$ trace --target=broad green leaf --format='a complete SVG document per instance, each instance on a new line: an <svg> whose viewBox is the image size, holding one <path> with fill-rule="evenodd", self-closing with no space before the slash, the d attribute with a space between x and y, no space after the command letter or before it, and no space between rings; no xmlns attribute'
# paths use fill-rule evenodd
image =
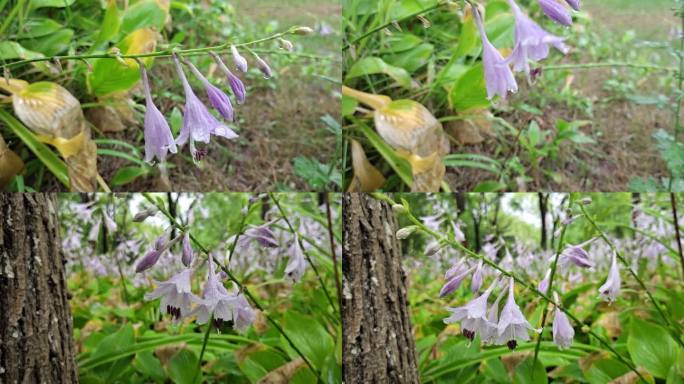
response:
<svg viewBox="0 0 684 384"><path fill-rule="evenodd" d="M346 80L367 75L378 74L384 74L391 77L393 79L401 86L405 88L410 89L412 85L412 80L410 74L405 69L389 65L380 58L376 57L366 57L354 63L347 74Z"/></svg>
<svg viewBox="0 0 684 384"><path fill-rule="evenodd" d="M163 26L166 19L166 13L155 0L142 0L129 7L123 15L123 20L121 24L121 32L124 34L128 34L136 30L149 27L156 28L158 31Z"/></svg>
<svg viewBox="0 0 684 384"><path fill-rule="evenodd" d="M31 0L30 3L32 9L36 9L44 7L49 7L62 8L67 7L73 4L76 0Z"/></svg>
<svg viewBox="0 0 684 384"><path fill-rule="evenodd" d="M637 365L645 368L656 377L666 378L671 367L676 363L679 352L677 345L666 330L658 325L635 318L633 318L630 327L629 336L627 342L627 348L633 360Z"/></svg>
<svg viewBox="0 0 684 384"><path fill-rule="evenodd" d="M143 167L131 166L129 167L124 167L119 169L113 177L110 182L111 185L116 186L124 185L129 183L133 181L139 177L144 175L148 173L148 167Z"/></svg>
<svg viewBox="0 0 684 384"><path fill-rule="evenodd" d="M22 40L22 45L33 51L39 52L47 56L54 56L67 50L72 40L74 33L73 29L65 28L58 31L36 39L30 39Z"/></svg>
<svg viewBox="0 0 684 384"><path fill-rule="evenodd" d="M198 366L198 359L194 352L186 349L182 349L171 358L168 369L169 376L174 383L179 384L187 384L202 383L202 372L196 373Z"/></svg>
<svg viewBox="0 0 684 384"><path fill-rule="evenodd" d="M666 163L673 176L674 177L680 179L684 177L684 144L675 140L670 134L660 128L652 135L656 141L656 146L660 152L662 158Z"/></svg>
<svg viewBox="0 0 684 384"><path fill-rule="evenodd" d="M358 101L355 99L345 95L343 95L342 98L341 105L342 115L344 116L353 115L353 114L355 110L358 105Z"/></svg>
<svg viewBox="0 0 684 384"><path fill-rule="evenodd" d="M424 41L419 37L410 33L398 33L388 36L385 42L385 46L378 51L383 54L393 54L407 51L414 48L422 43Z"/></svg>
<svg viewBox="0 0 684 384"><path fill-rule="evenodd" d="M32 51L23 47L20 43L12 41L2 41L0 44L0 59L4 60L17 59L30 59L44 57L44 55L40 53Z"/></svg>
<svg viewBox="0 0 684 384"><path fill-rule="evenodd" d="M97 39L93 47L95 49L106 42L111 41L116 36L119 31L121 23L121 13L118 8L116 0L110 0L107 6Z"/></svg>
<svg viewBox="0 0 684 384"><path fill-rule="evenodd" d="M425 65L433 54L434 48L432 44L423 43L410 50L393 55L383 57L384 60L391 65L403 68L410 73L414 72L419 68Z"/></svg>
<svg viewBox="0 0 684 384"><path fill-rule="evenodd" d="M452 109L459 112L464 112L471 109L478 108L484 108L489 106L490 102L487 97L486 87L484 77L484 72L482 64L478 63L469 69L458 78L455 83L449 94L449 98Z"/></svg>
<svg viewBox="0 0 684 384"><path fill-rule="evenodd" d="M539 360L535 362L533 358L527 358L515 368L514 381L517 384L543 384L548 383L548 379L546 371Z"/></svg>
<svg viewBox="0 0 684 384"><path fill-rule="evenodd" d="M133 364L136 369L137 370L144 375L152 379L158 383L163 383L166 378L166 374L158 358L154 356L153 351L147 350L137 353Z"/></svg>
<svg viewBox="0 0 684 384"><path fill-rule="evenodd" d="M134 343L133 329L131 324L126 324L120 328L117 332L111 334L102 339L92 354L93 358L97 358L119 353L128 346ZM104 378L109 382L120 376L123 370L130 365L133 356L126 356L100 367L97 372L99 376Z"/></svg>
<svg viewBox="0 0 684 384"><path fill-rule="evenodd" d="M40 37L54 33L64 28L61 24L54 20L47 18L34 18L26 21L23 29L19 32L18 38L22 39L27 38L35 38Z"/></svg>
<svg viewBox="0 0 684 384"><path fill-rule="evenodd" d="M298 313L291 310L285 313L283 328L295 345L314 366L319 370L323 365L327 355L334 354L334 343L331 336L321 324L315 319ZM290 358L294 359L300 356L289 346L285 339L281 338L282 346L289 351Z"/></svg>
<svg viewBox="0 0 684 384"><path fill-rule="evenodd" d="M461 32L457 42L456 52L454 54L456 58L465 56L471 53L477 47L479 47L480 38L471 12L468 9L461 23Z"/></svg>

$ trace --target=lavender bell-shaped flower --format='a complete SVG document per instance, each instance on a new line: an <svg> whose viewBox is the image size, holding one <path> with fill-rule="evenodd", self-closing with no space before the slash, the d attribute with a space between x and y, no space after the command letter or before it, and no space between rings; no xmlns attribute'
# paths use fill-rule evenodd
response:
<svg viewBox="0 0 684 384"><path fill-rule="evenodd" d="M272 77L272 71L269 65L260 57L256 54L254 54L256 61L258 69L261 71L265 79L268 79Z"/></svg>
<svg viewBox="0 0 684 384"><path fill-rule="evenodd" d="M247 301L242 293L239 293L235 287L235 291L234 316L234 328L240 332L244 332L256 319L256 314L254 310Z"/></svg>
<svg viewBox="0 0 684 384"><path fill-rule="evenodd" d="M488 322L483 327L481 331L481 339L484 344L492 344L496 341L498 334L498 328L499 304L501 300L506 292L504 288L499 294L492 305L490 307L487 312L487 318Z"/></svg>
<svg viewBox="0 0 684 384"><path fill-rule="evenodd" d="M161 297L160 310L169 314L177 321L186 316L190 313L192 296L190 278L193 270L186 268L166 281L161 282L155 281L158 286L155 290L144 295L144 299L147 301L153 300Z"/></svg>
<svg viewBox="0 0 684 384"><path fill-rule="evenodd" d="M246 96L246 90L244 85L242 81L237 76L232 73L217 54L211 51L210 54L227 77L229 85L236 99L238 104L242 104L245 100Z"/></svg>
<svg viewBox="0 0 684 384"><path fill-rule="evenodd" d="M228 293L222 283L214 272L213 261L210 255L208 262L209 263L207 278L203 289L202 298L195 296L191 299L199 305L193 310L192 314L197 314L197 324L204 324L208 322L209 318L213 316L214 325L220 329L224 321L227 322L234 319L234 305L237 299Z"/></svg>
<svg viewBox="0 0 684 384"><path fill-rule="evenodd" d="M243 233L239 240L239 244L241 248L246 248L250 242L255 241L261 246L267 248L274 248L279 245L272 230L268 226L269 223L263 225L257 226L252 226Z"/></svg>
<svg viewBox="0 0 684 384"><path fill-rule="evenodd" d="M538 285L537 289L541 292L545 294L547 294L548 289L550 282L551 269L548 269L544 278Z"/></svg>
<svg viewBox="0 0 684 384"><path fill-rule="evenodd" d="M471 291L474 292L478 292L480 289L482 285L483 281L483 262L484 261L480 260L474 273L471 282Z"/></svg>
<svg viewBox="0 0 684 384"><path fill-rule="evenodd" d="M155 105L152 99L148 77L144 65L140 62L140 68L146 102L146 111L144 119L145 162L152 162L155 157L162 163L165 159L168 152L177 153L177 147L168 124L163 115Z"/></svg>
<svg viewBox="0 0 684 384"><path fill-rule="evenodd" d="M189 141L191 154L195 160L199 160L204 156L204 152L196 150L194 143L196 141L209 143L211 134L223 136L229 139L239 137L232 130L220 122L208 111L206 107L195 94L187 80L176 55L174 55L174 59L178 74L184 87L186 99L185 109L183 119L183 126L176 141L177 144L182 145Z"/></svg>
<svg viewBox="0 0 684 384"><path fill-rule="evenodd" d="M563 25L568 26L572 26L572 18L570 14L566 8L561 4L555 0L538 0L540 6L542 10L548 17L557 22Z"/></svg>
<svg viewBox="0 0 684 384"><path fill-rule="evenodd" d="M240 54L237 49L234 45L231 45L231 50L233 62L237 69L244 73L245 72L247 72L248 68L247 60L241 55Z"/></svg>
<svg viewBox="0 0 684 384"><path fill-rule="evenodd" d="M194 255L192 248L190 239L189 232L186 232L183 237L182 246L182 262L187 268L191 265Z"/></svg>
<svg viewBox="0 0 684 384"><path fill-rule="evenodd" d="M473 268L468 269L464 264L464 268L458 270L451 274L447 271L448 280L440 290L440 298L448 295L455 291L460 286L462 282L473 270Z"/></svg>
<svg viewBox="0 0 684 384"><path fill-rule="evenodd" d="M588 253L581 247L572 245L564 249L559 258L558 263L563 267L565 267L571 263L579 267L584 268L589 268L593 267L593 264L589 257Z"/></svg>
<svg viewBox="0 0 684 384"><path fill-rule="evenodd" d="M614 253L612 258L611 267L610 267L607 279L603 285L599 289L600 296L602 299L611 303L615 301L620 291L621 280L618 267L616 254Z"/></svg>
<svg viewBox="0 0 684 384"><path fill-rule="evenodd" d="M507 301L501 312L500 318L497 326L498 328L497 344L506 344L511 350L516 348L518 341L530 341L528 330L535 330L529 323L516 303L514 296L514 280L511 276L509 283L509 289Z"/></svg>
<svg viewBox="0 0 684 384"><path fill-rule="evenodd" d="M513 64L514 71L521 71L530 72L529 61L538 61L548 57L550 44L554 46L563 53L567 53L568 48L563 42L564 38L553 35L547 32L525 14L513 0L508 0L516 19L515 30L515 45L512 53L507 59L508 62Z"/></svg>
<svg viewBox="0 0 684 384"><path fill-rule="evenodd" d="M452 314L443 321L448 324L461 321L462 334L470 341L474 340L475 335L486 327L488 322L486 315L488 298L498 282L495 280L483 294L463 306L454 308L448 307L447 308Z"/></svg>
<svg viewBox="0 0 684 384"><path fill-rule="evenodd" d="M574 335L574 330L569 321L566 314L562 311L556 306L555 310L554 321L552 329L554 343L561 349L566 349L570 347L572 343ZM554 293L556 302L559 302L558 296Z"/></svg>
<svg viewBox="0 0 684 384"><path fill-rule="evenodd" d="M304 253L300 245L299 240L297 233L294 233L294 240L288 251L289 259L288 263L284 272L293 282L299 281L304 274L306 266L306 263Z"/></svg>
<svg viewBox="0 0 684 384"><path fill-rule="evenodd" d="M566 0L566 1L574 10L579 11L580 11L580 0Z"/></svg>
<svg viewBox="0 0 684 384"><path fill-rule="evenodd" d="M156 264L160 257L163 252L155 248L148 252L141 260L136 267L136 273L142 272L150 268Z"/></svg>
<svg viewBox="0 0 684 384"><path fill-rule="evenodd" d="M491 43L487 37L481 16L477 9L473 7L473 13L475 22L480 33L483 47L482 59L484 68L484 73L488 97L490 100L498 94L505 100L508 91L516 92L518 88L515 78L507 62Z"/></svg>
<svg viewBox="0 0 684 384"><path fill-rule="evenodd" d="M184 60L184 62L191 70L196 77L203 83L210 103L221 115L226 120L232 122L234 118L234 113L231 101L225 93L210 83L206 78L193 64L188 61Z"/></svg>

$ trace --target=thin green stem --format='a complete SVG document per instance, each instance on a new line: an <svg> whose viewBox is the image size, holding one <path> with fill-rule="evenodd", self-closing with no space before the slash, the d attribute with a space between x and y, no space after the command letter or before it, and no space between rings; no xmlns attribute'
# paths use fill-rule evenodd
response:
<svg viewBox="0 0 684 384"><path fill-rule="evenodd" d="M195 373L193 377L192 383L195 383L199 374L201 370L202 361L206 348L209 339L213 321L213 314L212 314L209 319L207 326L207 329L205 333L201 350L199 358L197 367Z"/></svg>
<svg viewBox="0 0 684 384"><path fill-rule="evenodd" d="M337 258L335 249L334 230L332 220L330 200L328 192L323 194L324 198L326 207L327 227L329 235L330 251L332 256L333 262L333 266L335 282L336 289L337 291L338 305L341 312L341 303L340 301L342 297L341 293L342 293L341 283L339 277L337 262Z"/></svg>
<svg viewBox="0 0 684 384"><path fill-rule="evenodd" d="M22 60L4 64L0 68L10 68L34 62L60 60L82 60L98 58L105 59L124 59L128 58L133 59L137 58L158 57L171 57L174 53L183 56L190 56L200 54L204 54L211 51L220 51L229 48L231 44L228 42L223 44L214 46L181 50L170 49L148 53L134 54L122 54L106 53L96 54L52 56ZM273 40L287 35L296 34L298 27L291 27L288 30L263 38L244 43L234 44L237 47L246 47Z"/></svg>
<svg viewBox="0 0 684 384"><path fill-rule="evenodd" d="M544 71L572 69L589 69L609 67L611 68L616 67L623 67L639 69L644 69L660 71L675 72L679 71L679 68L666 67L657 65L639 64L623 62L603 62L601 63L568 64L552 65L547 65L539 67Z"/></svg>
<svg viewBox="0 0 684 384"><path fill-rule="evenodd" d="M551 294L553 288L553 284L554 280L556 274L557 264L559 257L562 252L564 244L564 238L566 230L569 224L564 224L561 230L556 252L553 262L551 266L551 272L549 278L548 287L546 290L546 294ZM537 361L539 350L541 343L543 332L547 318L548 312L548 303L545 304L542 316L541 325L542 332L540 332L537 338L537 342L535 348L534 355L533 366L535 366ZM562 303L556 303L557 305Z"/></svg>
<svg viewBox="0 0 684 384"><path fill-rule="evenodd" d="M679 256L682 269L682 275L684 278L684 253L682 249L681 237L680 232L678 219L677 206L676 198L674 193L670 193L671 207L676 236L678 251Z"/></svg>
<svg viewBox="0 0 684 384"><path fill-rule="evenodd" d="M322 288L333 310L335 310L336 307L317 268L314 264L309 256L305 251L302 243L298 236L296 236L300 247L309 264L317 277ZM279 210L283 218L293 235L297 235L297 232L289 220L286 213L274 195L274 194L269 192L269 196Z"/></svg>
<svg viewBox="0 0 684 384"><path fill-rule="evenodd" d="M529 290L544 300L548 303L554 303L552 299L546 294L538 290L534 285L519 277L511 272L504 269L495 262L467 248L458 242L440 234L430 229L418 219L408 210L405 214L412 223L420 228L420 230L432 236L441 244L450 246L463 252L468 256L475 259L480 260L503 275L512 278L515 282ZM590 329L585 331L597 340L617 358L621 362L636 374L643 382L648 383L642 375L637 369L636 366L624 357L602 337ZM584 324L574 315L560 304L556 307L563 312L580 327L584 328ZM393 200L383 193L370 193L373 197L387 202L392 205L397 204Z"/></svg>
<svg viewBox="0 0 684 384"><path fill-rule="evenodd" d="M256 308L260 310L269 323L274 326L279 333L284 337L290 346L304 361L311 370L317 377L319 382L323 382L319 372L295 344L289 336L284 330L270 315L266 313L265 309L246 287L235 277L231 271L219 262L216 258L212 256L209 249L202 244L190 233L189 237L196 246L213 260L216 265L227 275L229 279L235 283L240 291L251 301ZM182 231L186 229L173 218L163 205L159 205L148 193L143 193L143 196L166 216L173 219L171 224ZM236 236L236 238L240 236L241 230Z"/></svg>
<svg viewBox="0 0 684 384"><path fill-rule="evenodd" d="M684 347L684 343L678 334L679 326L676 322L671 322L669 318L666 315L661 307L652 295L641 278L636 274L627 261L617 248L596 223L587 213L584 206L580 205L580 208L585 218L599 234L599 235L613 251L618 259L637 282L641 288L647 295L649 299L653 304L660 316L668 326L669 331L680 346Z"/></svg>

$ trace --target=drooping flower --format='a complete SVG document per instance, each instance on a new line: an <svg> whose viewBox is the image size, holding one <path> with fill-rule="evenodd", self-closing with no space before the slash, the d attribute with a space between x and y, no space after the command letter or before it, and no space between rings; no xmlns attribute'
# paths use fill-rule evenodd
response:
<svg viewBox="0 0 684 384"><path fill-rule="evenodd" d="M254 322L256 318L256 314L254 310L245 298L244 295L237 290L237 287L234 287L235 302L234 303L234 326L237 331L243 332Z"/></svg>
<svg viewBox="0 0 684 384"><path fill-rule="evenodd" d="M458 224L457 223L452 221L452 225L454 233L454 240L460 243L464 242L466 238L465 239L465 235Z"/></svg>
<svg viewBox="0 0 684 384"><path fill-rule="evenodd" d="M464 268L458 270L456 274L449 274L449 271L447 271L448 279L447 283L444 284L440 291L440 298L448 295L455 291L461 284L464 279L472 272L473 268L468 269L465 265Z"/></svg>
<svg viewBox="0 0 684 384"><path fill-rule="evenodd" d="M268 79L272 77L272 71L268 63L256 54L254 54L258 69L261 71L265 79Z"/></svg>
<svg viewBox="0 0 684 384"><path fill-rule="evenodd" d="M407 227L401 228L397 231L395 235L397 239L402 240L407 238L417 230L418 230L418 226L412 225Z"/></svg>
<svg viewBox="0 0 684 384"><path fill-rule="evenodd" d="M483 281L483 262L484 261L480 260L474 273L471 282L471 291L474 292L478 292L480 289L482 285Z"/></svg>
<svg viewBox="0 0 684 384"><path fill-rule="evenodd" d="M163 252L155 248L148 252L141 260L136 267L136 273L142 272L150 268L156 264L160 257Z"/></svg>
<svg viewBox="0 0 684 384"><path fill-rule="evenodd" d="M541 292L545 294L547 294L548 289L550 281L551 269L547 269L546 275L545 276L543 280L539 283L537 289Z"/></svg>
<svg viewBox="0 0 684 384"><path fill-rule="evenodd" d="M574 330L569 321L566 314L562 311L556 306L555 310L554 321L552 329L554 343L561 349L566 349L570 347L572 343L574 335ZM559 302L558 296L555 295L556 304Z"/></svg>
<svg viewBox="0 0 684 384"><path fill-rule="evenodd" d="M143 81L143 86L146 102L146 111L144 119L145 162L152 162L155 157L162 163L165 159L168 152L177 153L177 147L168 124L162 113L157 108L152 99L148 77L144 65L140 63L141 76Z"/></svg>
<svg viewBox="0 0 684 384"><path fill-rule="evenodd" d="M234 45L231 45L231 51L234 65L242 72L247 72L248 68L247 60L241 55L240 54L237 49Z"/></svg>
<svg viewBox="0 0 684 384"><path fill-rule="evenodd" d="M176 322L190 313L192 296L190 280L192 270L187 267L166 281L161 282L155 281L158 286L155 290L144 295L146 301L154 300L161 297L160 311L170 314Z"/></svg>
<svg viewBox="0 0 684 384"><path fill-rule="evenodd" d="M566 0L566 1L574 10L579 11L580 11L580 0Z"/></svg>
<svg viewBox="0 0 684 384"><path fill-rule="evenodd" d="M564 6L555 0L538 0L543 12L550 18L555 21L563 25L568 26L572 26L572 18L570 14Z"/></svg>
<svg viewBox="0 0 684 384"><path fill-rule="evenodd" d="M194 143L196 141L207 143L210 141L210 135L218 135L230 139L238 137L236 133L226 126L218 121L207 109L195 94L187 80L176 55L174 55L174 59L178 73L185 91L186 101L183 119L183 126L176 141L177 145L182 145L189 141L191 154L195 160L200 160L204 153L196 150Z"/></svg>
<svg viewBox="0 0 684 384"><path fill-rule="evenodd" d="M490 307L487 312L487 323L482 327L481 334L481 339L484 344L492 344L497 340L498 332L499 304L507 290L502 289L492 305Z"/></svg>
<svg viewBox="0 0 684 384"><path fill-rule="evenodd" d="M488 97L490 100L498 94L505 100L508 91L516 92L518 88L515 78L507 62L491 43L488 38L479 11L473 6L473 13L475 22L480 33L483 47L482 59L484 68L484 73Z"/></svg>
<svg viewBox="0 0 684 384"><path fill-rule="evenodd" d="M236 300L235 296L228 294L222 283L214 272L213 260L211 255L208 260L208 270L207 279L204 286L202 294L202 298L195 296L191 299L199 305L194 309L192 313L197 315L197 324L206 324L212 316L216 328L220 328L225 320L225 323L234 319L234 307Z"/></svg>
<svg viewBox="0 0 684 384"><path fill-rule="evenodd" d="M564 249L559 258L558 263L563 267L565 267L571 263L575 264L577 266L583 268L589 268L593 267L593 264L589 257L588 253L580 246L571 245Z"/></svg>
<svg viewBox="0 0 684 384"><path fill-rule="evenodd" d="M426 247L425 252L425 256L428 257L432 256L438 253L442 249L442 245L437 241L431 241Z"/></svg>
<svg viewBox="0 0 684 384"><path fill-rule="evenodd" d="M515 30L515 45L512 53L506 60L513 64L514 71L521 71L530 72L529 61L538 61L548 57L551 44L565 54L568 50L567 46L563 43L564 38L553 35L544 30L535 22L527 16L513 0L508 0L516 19Z"/></svg>
<svg viewBox="0 0 684 384"><path fill-rule="evenodd" d="M194 255L191 244L190 239L189 232L185 232L183 237L182 248L182 262L187 268L191 265Z"/></svg>
<svg viewBox="0 0 684 384"><path fill-rule="evenodd" d="M460 259L454 263L445 273L445 279L448 280L457 275L468 269L468 267L465 263L464 259Z"/></svg>
<svg viewBox="0 0 684 384"><path fill-rule="evenodd" d="M288 251L289 259L288 263L284 272L293 282L299 281L304 274L306 266L306 263L304 253L300 245L298 235L296 232L294 235L294 240Z"/></svg>
<svg viewBox="0 0 684 384"><path fill-rule="evenodd" d="M142 222L148 218L156 214L158 209L154 207L150 207L139 212L133 217L133 221L136 222ZM174 145L175 147L175 143L174 141Z"/></svg>
<svg viewBox="0 0 684 384"><path fill-rule="evenodd" d="M232 73L217 54L211 51L210 54L227 77L229 85L236 99L238 104L242 104L245 100L246 96L246 91L245 87L243 83L237 76Z"/></svg>
<svg viewBox="0 0 684 384"><path fill-rule="evenodd" d="M497 327L498 329L497 344L506 344L511 350L516 348L518 341L529 341L530 337L528 331L534 329L529 323L516 303L514 296L514 279L511 277L509 281L509 289L507 301L501 312L500 318Z"/></svg>
<svg viewBox="0 0 684 384"><path fill-rule="evenodd" d="M243 233L239 240L239 245L243 248L253 241L255 241L263 247L270 248L274 248L278 246L278 241L277 241L273 232L267 225L271 223L267 223L259 226L252 226Z"/></svg>
<svg viewBox="0 0 684 384"><path fill-rule="evenodd" d="M103 212L104 222L107 229L109 233L112 233L116 231L117 227L117 225L115 221L105 212Z"/></svg>
<svg viewBox="0 0 684 384"><path fill-rule="evenodd" d="M210 83L206 78L191 62L184 60L184 62L191 70L196 77L202 82L207 94L207 96L211 104L221 115L225 119L232 122L234 118L234 113L231 101L225 93Z"/></svg>
<svg viewBox="0 0 684 384"><path fill-rule="evenodd" d="M482 331L487 325L488 321L486 317L487 307L487 303L489 296L497 284L496 279L484 293L463 306L454 308L448 307L446 308L453 314L444 320L445 323L461 322L461 327L463 335L468 339L472 341L477 333Z"/></svg>
<svg viewBox="0 0 684 384"><path fill-rule="evenodd" d="M606 301L611 303L615 301L620 291L621 280L618 267L616 254L614 253L612 258L611 267L610 267L607 279L603 285L599 289L600 297Z"/></svg>

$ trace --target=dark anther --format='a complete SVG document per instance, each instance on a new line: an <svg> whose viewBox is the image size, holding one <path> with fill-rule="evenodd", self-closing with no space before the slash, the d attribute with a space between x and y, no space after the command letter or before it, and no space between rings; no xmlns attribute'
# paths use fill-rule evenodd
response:
<svg viewBox="0 0 684 384"><path fill-rule="evenodd" d="M514 350L517 346L517 344L516 340L511 340L507 342L507 345L510 350Z"/></svg>

